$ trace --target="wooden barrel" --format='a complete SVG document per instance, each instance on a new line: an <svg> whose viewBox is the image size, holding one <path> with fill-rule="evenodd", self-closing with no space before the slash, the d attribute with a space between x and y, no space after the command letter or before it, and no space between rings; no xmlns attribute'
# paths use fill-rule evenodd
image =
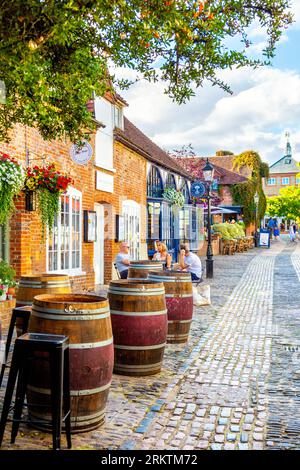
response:
<svg viewBox="0 0 300 470"><path fill-rule="evenodd" d="M27 306L31 306L33 302L34 297L38 295L49 294L68 294L72 292L69 277L68 275L52 274L38 274L34 275L21 276L18 289L16 295L16 307ZM22 319L18 317L16 324L17 337L22 333Z"/></svg>
<svg viewBox="0 0 300 470"><path fill-rule="evenodd" d="M193 296L191 276L190 273L184 272L169 271L157 272L150 271L149 276L149 280L163 282L165 287L166 297L166 302L168 314L168 326L167 343L185 343L188 339L193 313Z"/></svg>
<svg viewBox="0 0 300 470"><path fill-rule="evenodd" d="M160 271L164 268L161 261L143 260L137 260L135 261L130 261L130 264L128 274L128 280L133 280L137 279L142 280L147 280L148 278L149 271L157 270Z"/></svg>
<svg viewBox="0 0 300 470"><path fill-rule="evenodd" d="M71 287L69 277L68 275L52 274L39 274L37 275L33 275L21 276L16 296L16 306L32 305L34 297L38 295L49 294L67 294L71 293Z"/></svg>
<svg viewBox="0 0 300 470"><path fill-rule="evenodd" d="M111 311L112 326L113 330L115 354L114 372L120 374L134 376L141 376L152 375L160 372L166 342L167 332L167 312L165 300L165 291L163 283L158 283L151 281L137 281L120 280L110 282L108 293Z"/></svg>
<svg viewBox="0 0 300 470"><path fill-rule="evenodd" d="M59 294L57 295L43 295L35 297L32 308L32 312L29 325L29 332L48 333L68 336L70 347L70 378L71 400L71 426L72 432L79 432L88 431L98 427L104 421L106 403L112 376L114 356L112 331L108 299L93 295L67 295ZM28 402L39 404L49 404L50 392L48 362L39 359L33 361L32 373L29 379L29 383L27 392ZM50 417L50 408L45 413L41 407L30 406L29 412L33 419L46 418Z"/></svg>

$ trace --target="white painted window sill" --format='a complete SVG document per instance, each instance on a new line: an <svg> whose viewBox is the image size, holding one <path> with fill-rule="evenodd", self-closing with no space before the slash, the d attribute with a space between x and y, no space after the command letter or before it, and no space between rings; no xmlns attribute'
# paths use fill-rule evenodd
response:
<svg viewBox="0 0 300 470"><path fill-rule="evenodd" d="M58 274L62 274L69 275L70 277L83 276L87 273L80 270L75 270L75 269L73 270L63 270L51 271L47 271L48 274L53 274L53 275Z"/></svg>
<svg viewBox="0 0 300 470"><path fill-rule="evenodd" d="M95 167L100 170L103 169L112 173L116 173L117 170L113 168L108 167L95 163Z"/></svg>

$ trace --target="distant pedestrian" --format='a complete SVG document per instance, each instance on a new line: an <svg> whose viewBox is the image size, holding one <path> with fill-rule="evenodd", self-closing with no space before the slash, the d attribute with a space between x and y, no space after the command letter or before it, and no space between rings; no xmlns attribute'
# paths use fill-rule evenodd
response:
<svg viewBox="0 0 300 470"><path fill-rule="evenodd" d="M280 231L278 227L277 227L275 228L274 229L274 237L276 241L277 239L277 242L280 238Z"/></svg>
<svg viewBox="0 0 300 470"><path fill-rule="evenodd" d="M271 240L274 233L274 229L276 225L275 222L275 220L271 218L269 221L267 226L270 232L270 238Z"/></svg>
<svg viewBox="0 0 300 470"><path fill-rule="evenodd" d="M295 242L296 236L296 234L294 230L294 225L292 224L290 224L289 232L290 240L291 242Z"/></svg>

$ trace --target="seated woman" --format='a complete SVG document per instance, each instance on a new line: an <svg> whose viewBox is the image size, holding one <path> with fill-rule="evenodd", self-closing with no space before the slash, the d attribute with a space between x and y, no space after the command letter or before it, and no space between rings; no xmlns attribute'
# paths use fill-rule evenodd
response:
<svg viewBox="0 0 300 470"><path fill-rule="evenodd" d="M157 251L154 253L153 258L154 261L162 261L166 269L171 269L171 266L172 258L170 254L168 254L167 247L165 243L158 241L157 240L156 245Z"/></svg>

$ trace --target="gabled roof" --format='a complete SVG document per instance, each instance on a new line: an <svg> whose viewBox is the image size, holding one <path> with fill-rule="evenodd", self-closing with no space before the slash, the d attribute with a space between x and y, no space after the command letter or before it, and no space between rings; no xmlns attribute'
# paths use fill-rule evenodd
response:
<svg viewBox="0 0 300 470"><path fill-rule="evenodd" d="M117 128L114 133L115 139L150 161L164 168L188 179L192 180L193 178L188 172L163 150L150 139L127 119L124 116L124 130Z"/></svg>
<svg viewBox="0 0 300 470"><path fill-rule="evenodd" d="M297 164L297 162L290 156L288 155L283 157L279 160L270 166L270 175L274 174L287 173L296 174L300 172L300 168Z"/></svg>
<svg viewBox="0 0 300 470"><path fill-rule="evenodd" d="M214 162L212 158L209 158L209 160L214 166L215 174L214 172L215 178L219 180L219 184L224 185L228 185L235 184L247 181L246 177L236 172L230 171L218 165ZM182 165L183 168L187 169L190 162L196 163L200 170L205 166L206 162L206 158L196 157L190 157L186 158L182 157L177 157L176 159L178 163Z"/></svg>
<svg viewBox="0 0 300 470"><path fill-rule="evenodd" d="M213 164L235 173L241 174L245 177L250 177L252 172L250 168L246 167L241 167L240 169L236 168L234 170L234 159L237 157L234 155L227 155L223 156L217 156L209 157L209 161Z"/></svg>

